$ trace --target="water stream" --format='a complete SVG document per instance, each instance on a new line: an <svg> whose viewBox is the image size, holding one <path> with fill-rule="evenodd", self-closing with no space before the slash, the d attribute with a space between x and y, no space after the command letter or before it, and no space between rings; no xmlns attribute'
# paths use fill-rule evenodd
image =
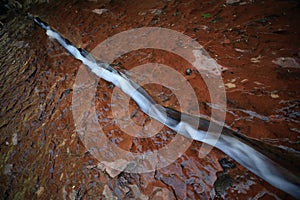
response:
<svg viewBox="0 0 300 200"><path fill-rule="evenodd" d="M48 36L55 39L73 56L77 59L82 61L91 71L101 78L112 83L132 98L143 112L177 132L191 139L213 145L217 142L215 146L248 169L274 186L283 190L297 198L300 196L300 182L297 175L285 167L290 165L281 166L278 156L280 157L274 149L263 143L246 137L225 127L219 139L215 133L208 133L207 137L205 131L210 123L205 119L190 115L184 114L172 109L156 104L154 100L149 96L147 92L136 83L131 80L124 74L113 69L109 64L97 62L92 55L82 49L78 49L47 24L38 18L32 18L41 28L45 29ZM241 111L267 121L267 118L250 111L240 110ZM195 127L192 122L196 120L200 120L199 127ZM293 159L299 160L299 155L294 155Z"/></svg>

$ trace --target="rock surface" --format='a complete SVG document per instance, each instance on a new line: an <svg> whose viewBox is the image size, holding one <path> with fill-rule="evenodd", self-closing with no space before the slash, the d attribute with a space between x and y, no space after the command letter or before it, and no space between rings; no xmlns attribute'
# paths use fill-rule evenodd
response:
<svg viewBox="0 0 300 200"><path fill-rule="evenodd" d="M78 46L91 51L104 40L122 31L135 28L152 26L168 28L185 34L200 43L217 62L226 69L220 73L225 83L230 83L226 89L228 109L226 119L227 124L245 134L291 151L300 152L299 140L300 120L299 115L300 103L298 67L288 68L277 63L277 58L292 58L299 61L300 44L299 7L296 1L226 1L178 1L70 1L50 1L34 5L9 4L10 11L5 7L0 17L0 84L1 88L0 147L1 151L0 168L0 183L1 199L154 199L158 198L167 199L262 199L294 199L287 194L263 181L235 162L236 167L229 170L231 181L226 183L221 196L213 192L218 173L224 170L217 161L225 156L221 151L214 149L204 158L200 158L202 144L194 141L185 153L173 163L165 168L142 174L106 171L104 167L98 167L99 160L95 159L85 147L76 131L72 110L73 85L81 64L66 53L56 42L49 40L44 31L37 27L23 15L13 9L22 9L40 17ZM124 150L135 153L150 152L161 148L170 143L176 134L165 127L157 134L150 138L136 138L122 132L113 119L111 99L114 87L102 80L99 81L94 104L96 108L99 122L106 137L114 144ZM113 62L116 66L129 70L133 67L151 62L157 62L170 66L182 74L193 87L198 99L201 114L210 115L211 109L209 93L201 76L189 63L173 54L159 50L143 49L124 54ZM167 88L153 84L144 86L158 102L176 109L181 108L175 95ZM130 102L129 111L134 122L143 127L149 123L149 118L139 111L134 103ZM185 75L187 69L193 70L189 76Z"/></svg>

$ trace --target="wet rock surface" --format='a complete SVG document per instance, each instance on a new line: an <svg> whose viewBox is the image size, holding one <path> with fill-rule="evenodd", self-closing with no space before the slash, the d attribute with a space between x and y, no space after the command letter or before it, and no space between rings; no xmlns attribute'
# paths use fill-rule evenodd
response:
<svg viewBox="0 0 300 200"><path fill-rule="evenodd" d="M214 148L204 159L200 155L201 143L194 141L187 151L173 163L165 168L142 174L135 174L124 172L115 172L102 166L86 149L76 131L72 111L73 85L81 63L70 56L56 42L49 40L44 31L37 27L21 12L5 10L1 16L0 45L0 86L1 105L0 122L0 183L1 199L237 199L251 198L256 199L293 199L292 197L262 180L234 161L219 163L226 155ZM299 63L300 47L299 5L298 1L163 1L159 2L145 1L141 3L117 1L88 1L84 2L54 1L31 5L27 11L40 17L60 32L73 43L90 51L102 41L122 31L140 27L152 26L169 28L184 33L199 42L219 64L227 68L222 74L226 90L228 108L226 122L231 127L250 137L258 139L290 152L299 152L300 115L299 110L299 69L295 63ZM164 127L157 135L150 138L136 138L123 133L113 119L111 108L111 98L113 87L104 81L99 79L95 102L99 123L103 128L104 133L110 141L125 150L137 153L156 150L171 142L176 133ZM195 72L187 62L165 52L146 49L128 53L113 62L120 67L128 70L135 66L150 62L158 62L171 66L183 75L193 87L198 97L201 114L209 115L211 109L210 98L201 75ZM171 91L161 86L147 84L146 89L159 103L180 110L178 101ZM134 103L130 102L129 110L134 121L143 126L149 122L148 117L141 112ZM288 67L286 63L292 63L294 67ZM281 58L290 58L284 63ZM223 168L229 165L226 174ZM192 69L192 73L187 73L187 69Z"/></svg>

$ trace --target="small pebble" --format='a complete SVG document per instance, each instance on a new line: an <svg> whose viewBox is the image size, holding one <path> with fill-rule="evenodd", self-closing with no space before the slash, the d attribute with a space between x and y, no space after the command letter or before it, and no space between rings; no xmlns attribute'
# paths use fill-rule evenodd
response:
<svg viewBox="0 0 300 200"><path fill-rule="evenodd" d="M189 67L187 70L186 68L186 75L191 75L192 71Z"/></svg>
<svg viewBox="0 0 300 200"><path fill-rule="evenodd" d="M230 89L233 88L235 88L237 86L233 83L226 83L225 86Z"/></svg>
<svg viewBox="0 0 300 200"><path fill-rule="evenodd" d="M272 93L271 96L271 98L275 98L273 99L279 98L279 95L277 94Z"/></svg>

